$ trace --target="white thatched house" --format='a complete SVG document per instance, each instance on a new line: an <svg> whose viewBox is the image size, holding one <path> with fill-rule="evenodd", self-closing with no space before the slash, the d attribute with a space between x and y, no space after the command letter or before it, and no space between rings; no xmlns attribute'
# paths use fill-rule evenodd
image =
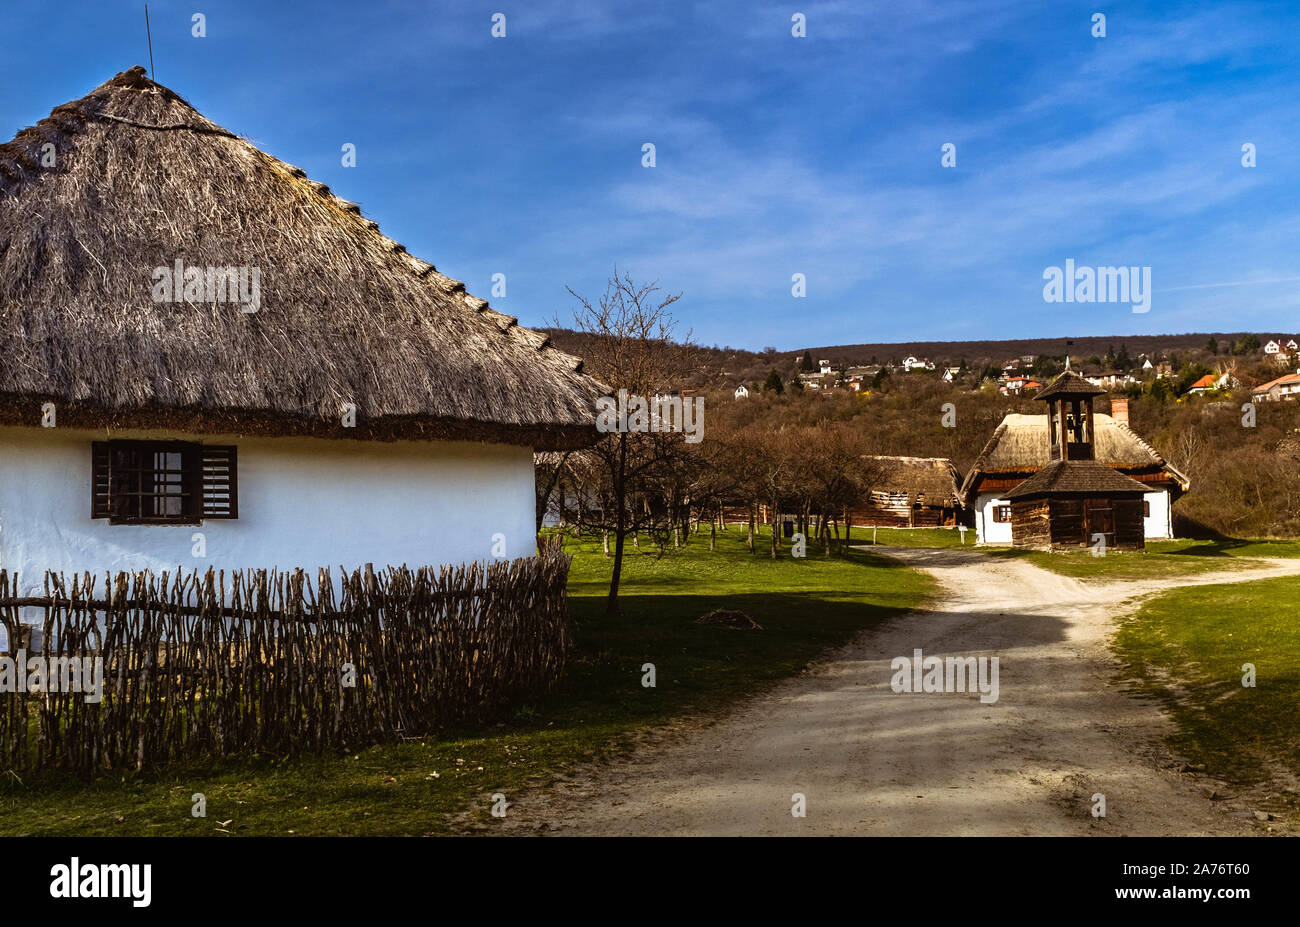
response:
<svg viewBox="0 0 1300 927"><path fill-rule="evenodd" d="M593 398L604 390L569 357L384 236L354 205L206 118L134 67L0 147L0 566L37 584L43 570L106 570L439 564L535 553L533 451L582 447L595 439Z"/></svg>
<svg viewBox="0 0 1300 927"><path fill-rule="evenodd" d="M969 472L961 488L965 504L972 509L979 544L1012 544L1012 501L1007 494L1052 461L1047 416L1012 413L1003 418ZM1094 459L1149 487L1143 498L1143 526L1145 539L1173 538L1172 504L1190 485L1188 480L1128 426L1126 411L1122 419L1098 413L1093 414Z"/></svg>

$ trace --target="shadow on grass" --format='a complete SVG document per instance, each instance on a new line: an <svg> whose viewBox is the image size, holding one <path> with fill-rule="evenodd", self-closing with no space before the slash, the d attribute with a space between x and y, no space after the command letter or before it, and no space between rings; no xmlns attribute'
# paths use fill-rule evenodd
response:
<svg viewBox="0 0 1300 927"><path fill-rule="evenodd" d="M1172 551L1162 551L1157 548L1152 552L1175 556L1184 556L1225 558L1233 556L1232 551L1239 550L1252 546L1252 542L1242 539L1223 538L1209 541L1198 541L1189 546Z"/></svg>

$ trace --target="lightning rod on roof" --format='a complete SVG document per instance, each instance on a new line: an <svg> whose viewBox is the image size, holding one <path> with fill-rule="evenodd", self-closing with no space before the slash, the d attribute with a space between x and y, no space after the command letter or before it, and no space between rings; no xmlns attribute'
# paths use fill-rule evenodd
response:
<svg viewBox="0 0 1300 927"><path fill-rule="evenodd" d="M146 23L146 31L150 62L150 80L156 80L152 50L151 36L147 2L144 6Z"/></svg>

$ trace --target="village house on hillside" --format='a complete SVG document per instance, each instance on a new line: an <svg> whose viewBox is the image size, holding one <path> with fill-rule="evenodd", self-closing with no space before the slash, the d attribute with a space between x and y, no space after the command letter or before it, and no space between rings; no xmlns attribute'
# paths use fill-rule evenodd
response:
<svg viewBox="0 0 1300 927"><path fill-rule="evenodd" d="M951 526L964 523L964 511L960 489L960 475L949 459L896 456L871 456L866 459L872 469L873 483L867 504L854 509L852 513L852 523L868 526L920 527Z"/></svg>
<svg viewBox="0 0 1300 927"><path fill-rule="evenodd" d="M1107 371L1087 372L1081 374L1082 378L1091 384L1104 390L1121 391L1125 386L1140 382L1136 377L1120 371L1106 370Z"/></svg>
<svg viewBox="0 0 1300 927"><path fill-rule="evenodd" d="M1219 390L1239 388L1240 383L1231 373L1226 372L1219 374L1206 374L1196 380L1187 391L1192 394L1202 394Z"/></svg>
<svg viewBox="0 0 1300 927"><path fill-rule="evenodd" d="M43 570L86 571L267 568L451 563L535 554L534 449L578 449L596 440L594 399L606 389L541 334L527 330L388 238L351 203L203 116L137 67L117 76L0 147L0 503L2 566L38 584Z"/></svg>
<svg viewBox="0 0 1300 927"><path fill-rule="evenodd" d="M1019 395L1026 390L1032 391L1042 387L1042 383L1030 377L1020 376L1014 376L1008 378L999 385L998 389L1001 394L1005 396Z"/></svg>
<svg viewBox="0 0 1300 927"><path fill-rule="evenodd" d="M1007 494L1052 461L1047 415L1011 414L1007 415L994 432L967 475L962 487L962 502L973 510L978 543L1005 544L1012 542L1012 503ZM1172 503L1189 488L1189 481L1128 426L1127 400L1112 400L1112 415L1092 414L1092 442L1096 460L1149 487L1143 498L1143 531L1146 539L1173 538Z"/></svg>
<svg viewBox="0 0 1300 927"><path fill-rule="evenodd" d="M1275 339L1271 339L1262 346L1262 353L1269 357L1285 362L1288 358L1300 348L1295 339L1291 339L1280 336Z"/></svg>
<svg viewBox="0 0 1300 927"><path fill-rule="evenodd" d="M1260 401L1294 400L1300 393L1300 370L1296 373L1285 375L1266 382L1252 389L1252 400Z"/></svg>

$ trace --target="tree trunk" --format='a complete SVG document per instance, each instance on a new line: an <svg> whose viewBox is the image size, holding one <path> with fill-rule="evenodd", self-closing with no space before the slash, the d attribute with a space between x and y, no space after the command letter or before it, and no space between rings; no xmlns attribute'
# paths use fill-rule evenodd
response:
<svg viewBox="0 0 1300 927"><path fill-rule="evenodd" d="M780 516L777 507L777 501L773 499L770 509L771 535L771 543L770 556L772 560L776 560L778 555L778 549L779 545L778 536Z"/></svg>
<svg viewBox="0 0 1300 927"><path fill-rule="evenodd" d="M616 510L616 525L614 563L606 607L606 615L616 615L619 610L618 597L627 528L627 495L626 491L627 455L627 434L620 434L619 454L614 483Z"/></svg>
<svg viewBox="0 0 1300 927"><path fill-rule="evenodd" d="M756 518L755 507L751 504L749 508L748 533L747 542L748 549L750 553L755 553L755 526Z"/></svg>

